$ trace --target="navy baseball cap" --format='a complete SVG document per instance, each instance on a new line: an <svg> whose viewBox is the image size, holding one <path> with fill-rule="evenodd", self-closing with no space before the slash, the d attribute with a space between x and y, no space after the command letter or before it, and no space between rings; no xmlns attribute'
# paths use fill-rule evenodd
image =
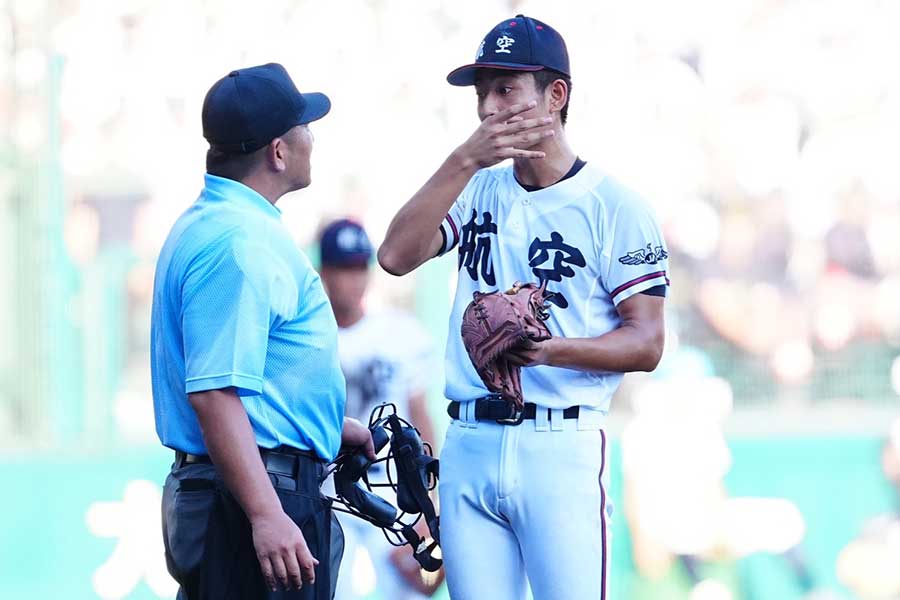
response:
<svg viewBox="0 0 900 600"><path fill-rule="evenodd" d="M456 86L474 86L476 70L482 68L532 72L544 69L551 69L571 77L567 48L562 37L555 29L540 21L520 14L497 25L486 35L479 47L475 62L455 69L446 77L449 83Z"/></svg>
<svg viewBox="0 0 900 600"><path fill-rule="evenodd" d="M323 266L354 267L367 266L373 254L373 248L369 238L361 224L351 219L340 219L331 223L324 228L320 236L320 261Z"/></svg>
<svg viewBox="0 0 900 600"><path fill-rule="evenodd" d="M228 153L251 153L263 147L273 139L283 134L295 126L309 123L323 117L330 111L331 103L326 95L319 93L300 93L284 67L276 62L263 65L235 70L215 83L208 92L203 103L202 114L203 134L213 148Z"/></svg>

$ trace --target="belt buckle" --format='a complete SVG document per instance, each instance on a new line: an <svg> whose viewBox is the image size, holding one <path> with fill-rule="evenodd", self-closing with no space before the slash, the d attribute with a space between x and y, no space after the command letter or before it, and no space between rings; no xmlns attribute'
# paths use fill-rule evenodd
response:
<svg viewBox="0 0 900 600"><path fill-rule="evenodd" d="M494 420L496 423L509 426L518 426L524 421L524 407L520 410L516 408L514 404L510 403L511 416Z"/></svg>

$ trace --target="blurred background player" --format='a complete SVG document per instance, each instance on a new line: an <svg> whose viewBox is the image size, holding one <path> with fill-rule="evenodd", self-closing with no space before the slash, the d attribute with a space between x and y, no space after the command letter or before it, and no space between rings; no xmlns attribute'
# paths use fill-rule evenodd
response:
<svg viewBox="0 0 900 600"><path fill-rule="evenodd" d="M339 327L338 342L340 361L347 383L346 414L367 423L374 407L385 402L396 404L398 414L406 418L419 429L423 440L433 443L434 429L426 408L426 393L432 344L429 336L412 316L396 310L367 311L366 294L371 278L370 267L373 249L367 233L359 223L349 219L340 219L327 224L320 236L321 276ZM357 518L342 516L341 521L346 537L343 567L340 572L336 600L348 600L371 597L372 576L380 598L387 600L411 600L431 596L443 579L442 571L437 576L421 572L408 547L395 548L388 543L381 530ZM370 481L386 481L383 464L370 468ZM376 491L385 496L385 487Z"/></svg>

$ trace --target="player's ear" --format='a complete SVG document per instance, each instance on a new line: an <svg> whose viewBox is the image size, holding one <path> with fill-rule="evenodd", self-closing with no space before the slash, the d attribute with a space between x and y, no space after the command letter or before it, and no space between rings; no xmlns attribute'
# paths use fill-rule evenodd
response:
<svg viewBox="0 0 900 600"><path fill-rule="evenodd" d="M559 112L567 105L569 92L568 87L564 80L560 79L556 79L548 86L546 92L549 96L550 104L550 113Z"/></svg>

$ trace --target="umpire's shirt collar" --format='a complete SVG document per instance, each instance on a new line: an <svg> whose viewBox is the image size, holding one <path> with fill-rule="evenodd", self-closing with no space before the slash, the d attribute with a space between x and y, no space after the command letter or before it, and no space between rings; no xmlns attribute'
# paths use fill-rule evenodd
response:
<svg viewBox="0 0 900 600"><path fill-rule="evenodd" d="M241 207L248 210L259 211L273 218L280 220L282 214L280 209L271 203L263 196L251 188L237 181L207 173L205 173L205 197L212 201L225 201L241 205Z"/></svg>

